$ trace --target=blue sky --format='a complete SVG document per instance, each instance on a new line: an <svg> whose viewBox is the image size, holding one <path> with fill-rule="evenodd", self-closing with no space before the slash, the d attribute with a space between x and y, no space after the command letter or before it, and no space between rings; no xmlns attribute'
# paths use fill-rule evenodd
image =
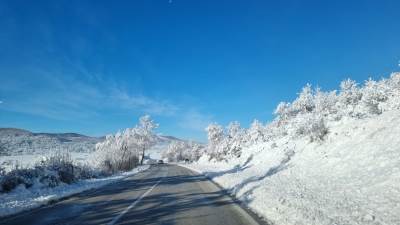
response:
<svg viewBox="0 0 400 225"><path fill-rule="evenodd" d="M185 138L205 140L204 127L210 122L215 121L225 125L230 121L237 120L246 126L255 118L265 122L273 118L272 112L279 101L291 101L306 83L320 86L326 90L337 89L339 82L348 76L361 83L369 77L378 78L399 70L400 50L399 1L216 1L168 0L148 1L12 1L0 1L0 127L15 127L44 132L78 132L90 135L102 135L133 126L141 114L151 114L160 125L159 132Z"/></svg>

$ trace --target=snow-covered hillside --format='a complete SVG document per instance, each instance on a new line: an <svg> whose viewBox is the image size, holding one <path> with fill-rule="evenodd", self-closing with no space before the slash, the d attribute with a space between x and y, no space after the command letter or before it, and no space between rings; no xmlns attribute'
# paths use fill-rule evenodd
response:
<svg viewBox="0 0 400 225"><path fill-rule="evenodd" d="M241 157L229 162L211 162L205 157L189 167L203 172L228 189L235 195L266 218L277 224L307 224L400 224L400 157L400 111L394 110L373 118L358 120L347 120L329 124L331 131L322 144L309 142L303 138L296 141L283 138L275 142L267 142L244 149Z"/></svg>
<svg viewBox="0 0 400 225"><path fill-rule="evenodd" d="M308 84L293 103L281 103L276 110L277 118L271 123L264 125L256 120L249 129L243 129L237 124L232 124L225 130L217 124L212 124L208 127L209 143L205 153L199 161L187 166L207 175L268 220L277 225L292 225L371 224L400 224L400 73L394 73L390 78L379 81L368 80L361 88L355 82L348 80L342 82L340 92L322 92L318 89L314 92Z"/></svg>
<svg viewBox="0 0 400 225"><path fill-rule="evenodd" d="M104 139L103 138L91 137L73 133L35 133L25 130L13 128L0 128L0 156L4 156L30 154L45 154L61 150L61 151L72 152L91 152L95 150L95 144Z"/></svg>

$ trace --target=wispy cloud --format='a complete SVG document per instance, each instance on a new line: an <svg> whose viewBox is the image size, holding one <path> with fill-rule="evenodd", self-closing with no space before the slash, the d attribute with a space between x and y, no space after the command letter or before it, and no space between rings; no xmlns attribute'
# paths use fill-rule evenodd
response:
<svg viewBox="0 0 400 225"><path fill-rule="evenodd" d="M111 91L111 97L113 101L117 102L122 108L129 109L134 109L141 108L144 112L157 115L162 115L169 116L173 115L178 111L178 107L172 104L166 100L154 99L140 94L134 95L129 94L127 91L120 88L113 88Z"/></svg>
<svg viewBox="0 0 400 225"><path fill-rule="evenodd" d="M103 111L123 111L127 113L137 112L138 113L149 113L155 115L162 115L169 116L174 114L178 108L167 100L153 98L140 93L133 93L117 85L115 81L105 81L102 79L95 79L95 75L89 80L81 79L75 75L70 75L60 74L53 71L48 71L31 69L28 76L20 75L8 76L3 84L8 85L0 85L0 94L12 100L0 106L4 110L43 116L54 119L70 120L71 119L88 118L99 115ZM24 82L17 82L20 80Z"/></svg>
<svg viewBox="0 0 400 225"><path fill-rule="evenodd" d="M182 113L182 115L181 119L178 123L178 124L181 128L188 129L194 131L200 132L204 132L204 130L207 126L209 124L212 122L213 116L208 114L201 113L199 110L195 109L192 108Z"/></svg>

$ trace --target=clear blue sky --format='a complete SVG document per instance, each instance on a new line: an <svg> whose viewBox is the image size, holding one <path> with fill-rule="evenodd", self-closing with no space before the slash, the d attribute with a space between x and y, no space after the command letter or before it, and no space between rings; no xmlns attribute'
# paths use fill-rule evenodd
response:
<svg viewBox="0 0 400 225"><path fill-rule="evenodd" d="M326 90L337 89L339 82L348 76L361 83L369 77L379 78L399 70L400 50L400 1L234 1L194 0L122 1L34 1L2 0L0 7L0 127L17 127L35 131L58 132L78 132L90 135L102 135L133 126L139 116L145 113L151 114L160 125L159 132L186 138L205 140L204 128L211 120L225 125L232 120L237 120L246 126L255 118L265 122L271 120L274 108L281 101L291 101L306 83L320 86Z"/></svg>

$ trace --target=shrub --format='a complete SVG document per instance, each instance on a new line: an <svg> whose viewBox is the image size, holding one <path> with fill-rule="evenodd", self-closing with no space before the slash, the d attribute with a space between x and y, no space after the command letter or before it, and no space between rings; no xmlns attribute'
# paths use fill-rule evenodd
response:
<svg viewBox="0 0 400 225"><path fill-rule="evenodd" d="M38 168L42 167L42 169L44 169L52 171L56 171L60 181L67 184L70 184L76 181L74 171L75 166L69 154L63 154L59 153L42 160L38 166L36 167Z"/></svg>
<svg viewBox="0 0 400 225"><path fill-rule="evenodd" d="M87 165L78 165L74 164L71 158L68 154L56 154L52 156L44 159L36 164L34 168L22 168L18 167L7 173L3 171L0 174L0 192L7 192L11 191L20 185L24 185L26 189L32 187L37 181L46 187L55 187L63 183L70 184L78 180L98 177L105 174L94 170Z"/></svg>
<svg viewBox="0 0 400 225"><path fill-rule="evenodd" d="M17 169L11 171L4 176L1 181L1 190L4 192L8 192L14 189L21 184L28 188L32 186L34 182L34 178L37 177L38 173L33 169L21 169L17 168Z"/></svg>
<svg viewBox="0 0 400 225"><path fill-rule="evenodd" d="M306 115L298 116L295 120L294 119L290 125L292 126L291 128L292 132L291 132L293 136L307 136L309 137L311 142L323 140L324 136L328 133L328 129L322 116L314 114L304 114Z"/></svg>

